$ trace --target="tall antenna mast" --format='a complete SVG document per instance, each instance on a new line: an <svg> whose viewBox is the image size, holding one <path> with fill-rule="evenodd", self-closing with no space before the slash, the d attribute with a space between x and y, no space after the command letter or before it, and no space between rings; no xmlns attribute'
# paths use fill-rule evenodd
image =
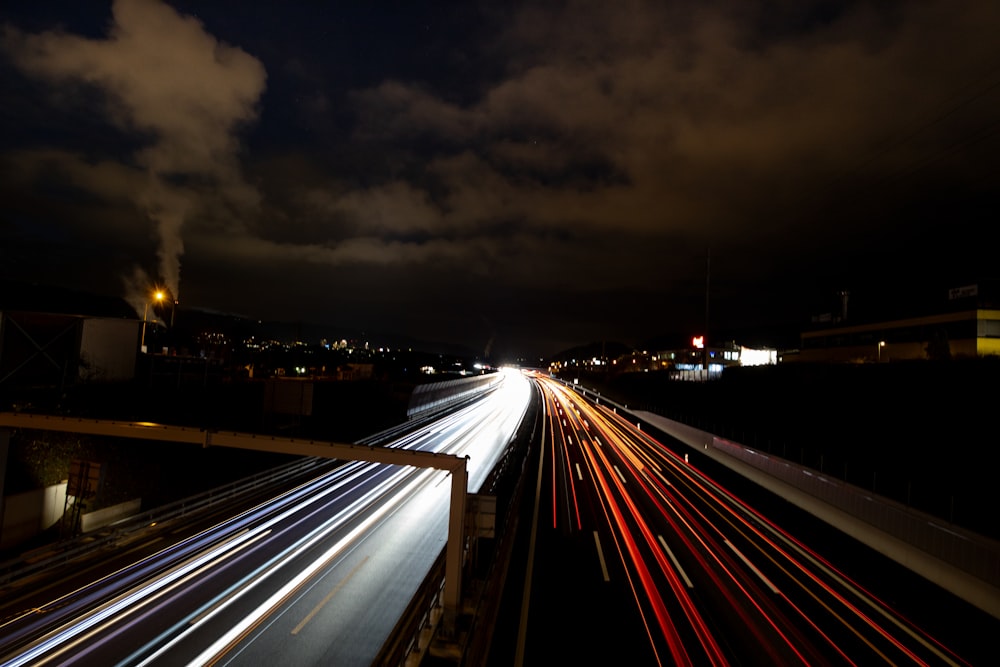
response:
<svg viewBox="0 0 1000 667"><path fill-rule="evenodd" d="M707 374L708 370L709 354L709 313L710 267L710 245L707 250L706 263L705 307L704 348L703 347L704 360L703 367Z"/></svg>

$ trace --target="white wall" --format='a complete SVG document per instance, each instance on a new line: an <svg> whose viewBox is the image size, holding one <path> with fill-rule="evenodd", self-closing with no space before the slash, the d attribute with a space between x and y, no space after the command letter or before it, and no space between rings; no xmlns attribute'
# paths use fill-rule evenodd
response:
<svg viewBox="0 0 1000 667"><path fill-rule="evenodd" d="M137 353L139 321L120 319L88 318L83 320L80 353L81 362L80 375L81 380L98 381L120 381L134 378Z"/></svg>
<svg viewBox="0 0 1000 667"><path fill-rule="evenodd" d="M4 501L4 509L2 529L0 533L0 549L13 547L33 537L61 520L65 505L67 483L63 483L6 497Z"/></svg>

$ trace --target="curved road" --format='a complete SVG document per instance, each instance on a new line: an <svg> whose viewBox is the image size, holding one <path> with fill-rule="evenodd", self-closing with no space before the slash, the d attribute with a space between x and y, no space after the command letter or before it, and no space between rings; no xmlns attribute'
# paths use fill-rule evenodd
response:
<svg viewBox="0 0 1000 667"><path fill-rule="evenodd" d="M92 664L154 665L207 664L371 664L446 543L450 484L446 471L353 462L75 591L6 619L0 627L0 655L5 665ZM477 491L518 428L533 395L530 383L518 372L509 372L499 387L473 404L388 446L468 456L469 492Z"/></svg>
<svg viewBox="0 0 1000 667"><path fill-rule="evenodd" d="M677 454L605 406L591 404L563 384L538 375L546 404L548 437L541 455L539 542L545 549L534 561L543 578L532 590L545 589L540 601L525 608L532 617L560 613L576 642L543 621L530 624L517 664L544 664L554 658L612 660L670 665L795 664L867 665L872 664L967 665L969 660L856 581L835 564ZM570 603L559 607L549 594L554 586ZM550 561L553 553L561 555L562 571Z"/></svg>

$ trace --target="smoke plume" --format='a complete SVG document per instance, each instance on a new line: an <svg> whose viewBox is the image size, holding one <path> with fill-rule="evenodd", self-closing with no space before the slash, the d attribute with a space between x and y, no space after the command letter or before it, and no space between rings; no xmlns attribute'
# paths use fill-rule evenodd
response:
<svg viewBox="0 0 1000 667"><path fill-rule="evenodd" d="M209 34L199 19L181 14L159 0L115 0L106 39L95 39L53 31L27 35L8 28L4 42L14 61L25 72L59 86L69 83L91 86L106 94L109 121L129 134L143 138L144 146L133 155L134 166L146 170L148 186L134 198L152 225L157 242L159 280L178 299L184 227L194 215L205 214L209 201L221 198L239 206L255 203L255 193L242 180L238 160L238 130L256 119L257 104L265 86L266 75L261 62L239 48L225 44Z"/></svg>

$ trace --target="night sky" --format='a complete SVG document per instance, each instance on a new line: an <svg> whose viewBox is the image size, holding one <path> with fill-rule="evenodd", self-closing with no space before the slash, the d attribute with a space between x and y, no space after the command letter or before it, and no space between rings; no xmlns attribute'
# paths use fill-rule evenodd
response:
<svg viewBox="0 0 1000 667"><path fill-rule="evenodd" d="M837 290L850 290L853 301L891 301L913 291L963 286L997 274L993 248L1000 187L1000 3L963 0L583 2L278 2L125 0L105 2L7 0L0 7L0 276L126 297L139 312L154 282L172 289L182 309L205 309L262 319L300 321L456 343L495 354L546 354L600 339L637 344L661 334L710 332L798 322L833 308Z"/></svg>

